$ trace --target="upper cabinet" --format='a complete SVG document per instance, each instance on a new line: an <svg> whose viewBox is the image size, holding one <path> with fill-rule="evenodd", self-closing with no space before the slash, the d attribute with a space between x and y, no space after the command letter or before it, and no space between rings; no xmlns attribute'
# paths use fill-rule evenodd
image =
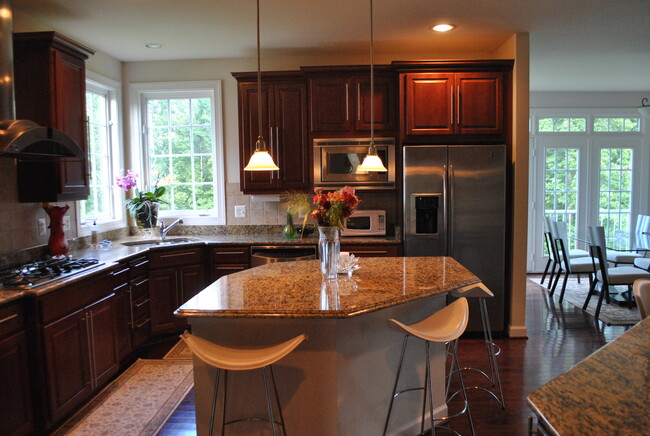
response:
<svg viewBox="0 0 650 436"><path fill-rule="evenodd" d="M512 68L512 61L465 61L461 62L420 62L416 63L394 62L399 72L400 93L401 137L403 142L409 143L436 142L493 143L506 141L509 130L511 87L510 72Z"/></svg>
<svg viewBox="0 0 650 436"><path fill-rule="evenodd" d="M254 150L258 135L262 135L272 156L279 167L280 171L241 171L241 189L245 194L266 193L279 193L289 190L310 190L311 156L308 140L307 103L307 83L299 72L281 73L263 73L261 92L261 111L258 115L258 89L256 73L232 73L238 82L240 157L242 168L247 164ZM262 116L262 131L258 132L258 116Z"/></svg>
<svg viewBox="0 0 650 436"><path fill-rule="evenodd" d="M371 111L370 72L369 67L303 67L302 70L308 75L310 108L310 133L315 137L338 136L369 136L371 127ZM397 124L396 109L397 96L393 69L382 66L377 66L374 73L374 125L376 134L384 136L394 136Z"/></svg>
<svg viewBox="0 0 650 436"><path fill-rule="evenodd" d="M42 126L52 127L62 131L76 141L87 155L86 111L85 98L85 60L95 52L55 32L35 32L31 33L13 33L14 49L15 100L17 118L31 120ZM89 193L87 157L80 159L74 158L18 159L18 169L19 201L24 202L45 202L68 201L86 199Z"/></svg>

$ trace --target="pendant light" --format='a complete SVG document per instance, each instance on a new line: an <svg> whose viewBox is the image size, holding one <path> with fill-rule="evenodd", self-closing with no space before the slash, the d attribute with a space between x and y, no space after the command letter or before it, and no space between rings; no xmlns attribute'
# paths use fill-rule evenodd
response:
<svg viewBox="0 0 650 436"><path fill-rule="evenodd" d="M371 132L370 139L370 143L367 154L362 163L357 169L358 171L377 172L387 171L387 168L386 168L378 155L374 140L374 113L375 109L374 104L374 37L373 0L370 0L370 112L370 126Z"/></svg>
<svg viewBox="0 0 650 436"><path fill-rule="evenodd" d="M258 137L255 146L255 150L249 161L248 165L243 169L246 171L266 171L279 170L279 168L274 162L268 151L262 135L262 103L261 94L262 90L261 83L260 46L260 11L259 0L257 0L257 81L258 113Z"/></svg>

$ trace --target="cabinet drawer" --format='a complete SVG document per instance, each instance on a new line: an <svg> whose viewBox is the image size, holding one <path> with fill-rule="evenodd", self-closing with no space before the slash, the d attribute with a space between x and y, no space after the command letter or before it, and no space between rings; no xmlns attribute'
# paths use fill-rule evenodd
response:
<svg viewBox="0 0 650 436"><path fill-rule="evenodd" d="M20 329L24 328L24 310L21 302L17 302L0 307L0 338L8 335Z"/></svg>
<svg viewBox="0 0 650 436"><path fill-rule="evenodd" d="M144 296L148 296L148 285L149 279L145 276L134 280L130 284L130 288L133 301L134 300L140 298Z"/></svg>
<svg viewBox="0 0 650 436"><path fill-rule="evenodd" d="M116 290L120 288L125 284L128 283L129 273L129 266L125 264L121 264L114 269L113 269L111 273L113 281L113 288Z"/></svg>
<svg viewBox="0 0 650 436"><path fill-rule="evenodd" d="M47 323L57 318L61 318L75 310L88 305L107 296L112 290L111 282L113 278L111 273L100 273L91 277L61 288L43 295L39 300L40 314L42 323Z"/></svg>
<svg viewBox="0 0 650 436"><path fill-rule="evenodd" d="M133 319L136 320L140 319L144 317L150 317L150 312L149 303L150 301L148 295L143 296L137 299L133 298L132 303ZM134 321L134 325L136 324Z"/></svg>
<svg viewBox="0 0 650 436"><path fill-rule="evenodd" d="M213 247L213 263L218 264L248 264L250 261L250 248L247 246L220 246L216 247Z"/></svg>
<svg viewBox="0 0 650 436"><path fill-rule="evenodd" d="M341 251L345 251L358 257L393 257L400 256L400 245L341 245Z"/></svg>
<svg viewBox="0 0 650 436"><path fill-rule="evenodd" d="M134 347L137 347L145 342L149 338L151 329L151 319L149 315L143 317L134 321L132 332L132 342Z"/></svg>
<svg viewBox="0 0 650 436"><path fill-rule="evenodd" d="M168 250L157 252L153 252L149 254L149 268L158 268L191 264L200 264L204 262L204 246L173 250Z"/></svg>
<svg viewBox="0 0 650 436"><path fill-rule="evenodd" d="M129 279L133 280L134 279L146 275L148 270L149 260L146 256L143 256L130 260L128 264L130 269L129 270Z"/></svg>

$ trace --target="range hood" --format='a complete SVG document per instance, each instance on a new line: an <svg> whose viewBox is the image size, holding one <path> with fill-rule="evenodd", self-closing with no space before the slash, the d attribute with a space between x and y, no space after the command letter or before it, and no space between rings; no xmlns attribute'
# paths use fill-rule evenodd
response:
<svg viewBox="0 0 650 436"><path fill-rule="evenodd" d="M13 13L10 0L0 0L0 153L0 157L27 158L60 157L72 157L83 158L84 154L82 148L70 137L61 131L48 127L44 127L27 120L16 120L15 111L13 62Z"/></svg>

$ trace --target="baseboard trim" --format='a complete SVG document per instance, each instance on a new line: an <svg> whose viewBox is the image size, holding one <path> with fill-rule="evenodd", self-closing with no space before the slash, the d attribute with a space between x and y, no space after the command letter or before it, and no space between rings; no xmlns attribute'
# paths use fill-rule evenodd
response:
<svg viewBox="0 0 650 436"><path fill-rule="evenodd" d="M528 338L526 326L514 326L512 325L508 327L508 336L511 338L519 338L524 339Z"/></svg>
<svg viewBox="0 0 650 436"><path fill-rule="evenodd" d="M414 419L401 426L400 428L390 431L387 434L391 436L411 436L415 434L419 434L421 426L421 417L419 416ZM446 416L448 412L447 404L443 404L434 410L434 416ZM427 412L425 415L425 428L427 428L427 424L429 421L430 414Z"/></svg>

